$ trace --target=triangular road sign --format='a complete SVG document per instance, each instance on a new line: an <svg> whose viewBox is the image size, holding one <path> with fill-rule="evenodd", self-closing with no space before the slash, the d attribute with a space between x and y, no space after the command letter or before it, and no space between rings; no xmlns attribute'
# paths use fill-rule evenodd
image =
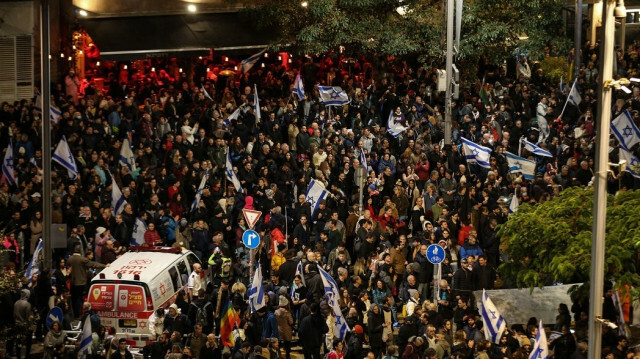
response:
<svg viewBox="0 0 640 359"><path fill-rule="evenodd" d="M262 213L262 212L255 210L248 209L244 209L242 210L246 221L249 228L254 228L255 225L260 217Z"/></svg>

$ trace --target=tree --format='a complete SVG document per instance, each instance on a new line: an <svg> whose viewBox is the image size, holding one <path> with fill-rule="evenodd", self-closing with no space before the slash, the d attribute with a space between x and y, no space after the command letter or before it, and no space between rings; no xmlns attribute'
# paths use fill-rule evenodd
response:
<svg viewBox="0 0 640 359"><path fill-rule="evenodd" d="M505 280L515 283L519 288L528 287L539 287L557 282L568 283L584 282L584 287L588 288L589 283L591 252L593 189L569 188L552 200L536 205L523 204L498 231L503 251L509 259L499 267L499 271ZM618 287L625 285L637 288L640 283L640 276L637 272L637 257L640 244L640 222L637 215L640 211L640 191L627 191L608 197L606 232L605 280L615 281ZM637 298L640 292L635 290L634 293Z"/></svg>
<svg viewBox="0 0 640 359"><path fill-rule="evenodd" d="M272 49L284 49L298 55L339 52L341 45L348 55L418 55L424 60L429 56L444 60L444 35L446 18L442 1L392 0L305 0L306 7L301 6L301 0L266 0L263 5L249 9L246 14L261 28L275 33L275 38L271 45ZM557 38L563 26L561 14L562 0L511 0L506 2L499 0L465 0L464 4L460 56L468 59L470 64L481 56L487 56L490 61L501 63L517 46L523 46L535 57L542 58L544 46L549 45L551 39ZM528 36L527 42L521 44L519 37Z"/></svg>

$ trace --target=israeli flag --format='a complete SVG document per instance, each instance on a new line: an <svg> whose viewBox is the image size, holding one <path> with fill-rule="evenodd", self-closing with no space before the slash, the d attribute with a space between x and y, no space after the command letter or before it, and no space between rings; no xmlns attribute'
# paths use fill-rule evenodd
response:
<svg viewBox="0 0 640 359"><path fill-rule="evenodd" d="M213 99L205 88L203 83L201 86L201 89L203 93L206 98L212 101L214 101Z"/></svg>
<svg viewBox="0 0 640 359"><path fill-rule="evenodd" d="M112 201L113 215L116 216L123 211L124 207L127 203L122 193L115 180L112 175Z"/></svg>
<svg viewBox="0 0 640 359"><path fill-rule="evenodd" d="M266 305L264 292L262 271L260 267L259 261L256 265L256 269L254 275L250 290L249 291L249 299L251 311L253 313L257 311Z"/></svg>
<svg viewBox="0 0 640 359"><path fill-rule="evenodd" d="M619 149L619 156L620 160L626 161L626 166L625 170L630 173L634 177L640 179L640 160L629 151L621 146Z"/></svg>
<svg viewBox="0 0 640 359"><path fill-rule="evenodd" d="M499 344L500 339L506 328L506 324L502 316L489 297L485 290L483 290L482 299L482 309L481 313L483 318L483 322L485 326L485 330L484 331L486 339L494 343Z"/></svg>
<svg viewBox="0 0 640 359"><path fill-rule="evenodd" d="M237 120L241 112L241 107L239 106L232 114L228 116L226 120L224 122L228 129L231 125L231 121L233 120Z"/></svg>
<svg viewBox="0 0 640 359"><path fill-rule="evenodd" d="M531 152L536 156L549 157L553 157L553 155L548 151L541 148L535 144L534 144L530 142L523 138L522 143L523 144L525 149Z"/></svg>
<svg viewBox="0 0 640 359"><path fill-rule="evenodd" d="M360 158L361 166L364 167L367 173L370 171L366 158L366 154L364 152L364 148L360 150Z"/></svg>
<svg viewBox="0 0 640 359"><path fill-rule="evenodd" d="M524 178L528 180L534 179L535 175L535 170L536 162L520 157L508 152L505 152L510 172L513 173L522 173Z"/></svg>
<svg viewBox="0 0 640 359"><path fill-rule="evenodd" d="M142 246L145 242L144 238L144 234L148 228L146 223L140 218L136 218L133 229L132 233L132 237L130 240L130 246Z"/></svg>
<svg viewBox="0 0 640 359"><path fill-rule="evenodd" d="M263 55L266 51L267 49L265 48L259 52L253 55L252 55L248 58L241 61L240 67L242 72L244 73L248 72Z"/></svg>
<svg viewBox="0 0 640 359"><path fill-rule="evenodd" d="M389 116L387 124L387 132L393 136L395 138L399 137L407 128L396 122L394 116L394 112L392 111Z"/></svg>
<svg viewBox="0 0 640 359"><path fill-rule="evenodd" d="M347 94L343 91L341 87L323 86L318 86L321 101L323 102L325 106L339 106L344 105L349 103L350 101Z"/></svg>
<svg viewBox="0 0 640 359"><path fill-rule="evenodd" d="M254 109L256 121L258 123L261 118L261 113L258 94L257 88L257 84L254 84L254 104L255 108Z"/></svg>
<svg viewBox="0 0 640 359"><path fill-rule="evenodd" d="M43 248L43 242L41 238L40 238L37 246L35 250L32 258L28 265L28 266L25 273L25 277L30 280L31 280L32 276L37 273L41 273L40 272L38 264L40 254Z"/></svg>
<svg viewBox="0 0 640 359"><path fill-rule="evenodd" d="M549 359L549 352L546 335L541 321L540 320L538 331L536 337L534 341L533 349L529 355L529 359Z"/></svg>
<svg viewBox="0 0 640 359"><path fill-rule="evenodd" d="M52 159L67 169L69 177L74 180L77 179L78 173L78 169L74 158L71 152L66 139L64 135L63 135L52 157Z"/></svg>
<svg viewBox="0 0 640 359"><path fill-rule="evenodd" d="M201 198L203 190L204 190L209 175L209 171L207 170L203 176L201 180L200 184L196 193L195 198L192 204L191 209L192 212L196 210L198 206L198 204Z"/></svg>
<svg viewBox="0 0 640 359"><path fill-rule="evenodd" d="M5 153L4 159L2 165L2 173L10 185L18 186L18 180L15 174L14 168L14 164L13 147L11 139L10 139L8 147Z"/></svg>
<svg viewBox="0 0 640 359"><path fill-rule="evenodd" d="M320 182L318 182L313 178L310 183L306 192L306 202L310 203L311 211L311 217L314 213L317 208L318 208L321 201L327 196L328 192Z"/></svg>
<svg viewBox="0 0 640 359"><path fill-rule="evenodd" d="M491 149L479 145L464 138L461 138L462 143L464 150L466 160L468 164L476 164L482 167L486 168L490 168L490 159Z"/></svg>
<svg viewBox="0 0 640 359"><path fill-rule="evenodd" d="M82 358L86 358L88 354L92 354L91 352L92 336L92 328L90 319L91 315L87 315L83 326L82 337L80 344L79 350L79 354Z"/></svg>
<svg viewBox="0 0 640 359"><path fill-rule="evenodd" d="M50 106L50 120L55 124L57 124L60 119L62 118L62 114L61 110L56 107L52 104ZM39 93L36 97L34 108L39 112L42 113L42 99L40 94Z"/></svg>
<svg viewBox="0 0 640 359"><path fill-rule="evenodd" d="M227 152L225 169L225 173L227 180L231 182L236 190L236 192L242 192L243 190L241 186L241 184L236 174L233 169L233 166L231 162L230 153L228 150Z"/></svg>
<svg viewBox="0 0 640 359"><path fill-rule="evenodd" d="M119 161L120 165L125 166L129 168L130 172L136 171L135 157L130 143L129 138L125 137L122 142Z"/></svg>
<svg viewBox="0 0 640 359"><path fill-rule="evenodd" d="M567 101L577 107L581 102L582 99L577 87L577 79L575 79L568 96Z"/></svg>
<svg viewBox="0 0 640 359"><path fill-rule="evenodd" d="M298 74L295 79L294 84L293 93L297 95L300 101L302 101L303 100L305 96L303 84L300 74Z"/></svg>
<svg viewBox="0 0 640 359"><path fill-rule="evenodd" d="M318 267L325 291L325 296L329 307L333 309L333 313L335 317L335 326L334 335L341 340L344 340L346 333L350 331L339 305L340 291L334 279L324 270L320 267Z"/></svg>
<svg viewBox="0 0 640 359"><path fill-rule="evenodd" d="M508 209L509 214L514 213L518 210L519 206L519 201L515 189L514 191L514 196L513 194L509 207L509 211Z"/></svg>
<svg viewBox="0 0 640 359"><path fill-rule="evenodd" d="M633 121L628 111L626 110L613 120L610 125L611 131L615 135L621 146L627 149L631 149L634 145L640 142L640 131Z"/></svg>
<svg viewBox="0 0 640 359"><path fill-rule="evenodd" d="M306 286L304 275L302 260L299 260L296 266L296 269L294 277L298 275L300 275L301 279L301 283ZM295 290L300 287L298 287L294 282L291 287L290 296L292 299L294 296Z"/></svg>

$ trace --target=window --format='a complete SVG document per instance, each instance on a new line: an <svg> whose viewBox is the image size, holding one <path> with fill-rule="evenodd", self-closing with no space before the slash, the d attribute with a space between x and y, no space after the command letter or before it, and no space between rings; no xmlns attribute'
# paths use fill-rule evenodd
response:
<svg viewBox="0 0 640 359"><path fill-rule="evenodd" d="M188 281L189 274L189 270L184 260L180 260L180 261L177 266L182 282L182 286L187 285Z"/></svg>
<svg viewBox="0 0 640 359"><path fill-rule="evenodd" d="M175 267L171 267L169 270L169 272L173 286L173 287L175 293L178 289L178 272L176 268Z"/></svg>

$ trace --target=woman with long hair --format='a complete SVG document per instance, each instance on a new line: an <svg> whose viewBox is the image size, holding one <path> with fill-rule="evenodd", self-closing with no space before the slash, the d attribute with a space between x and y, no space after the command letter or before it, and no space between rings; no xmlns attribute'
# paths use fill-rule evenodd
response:
<svg viewBox="0 0 640 359"><path fill-rule="evenodd" d="M42 212L38 210L34 214L32 218L29 223L30 231L31 229L30 248L30 255L33 255L35 249L38 244L40 238L41 238L43 230L43 223Z"/></svg>

